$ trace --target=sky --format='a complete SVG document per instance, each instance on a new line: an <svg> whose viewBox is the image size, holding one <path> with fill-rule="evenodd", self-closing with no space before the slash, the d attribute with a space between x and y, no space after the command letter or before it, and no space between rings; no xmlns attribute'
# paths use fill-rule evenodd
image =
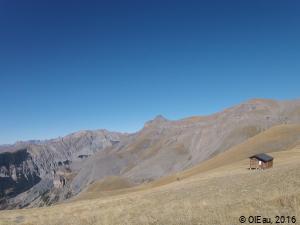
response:
<svg viewBox="0 0 300 225"><path fill-rule="evenodd" d="M159 114L169 119L177 119L195 115L207 115L252 98L293 99L299 98L300 70L300 0L209 0L205 1L149 0L96 1L86 0L0 0L0 144L11 143L19 140L46 139L65 135L78 130L104 128L111 130L126 132L134 132L142 128L144 123Z"/></svg>

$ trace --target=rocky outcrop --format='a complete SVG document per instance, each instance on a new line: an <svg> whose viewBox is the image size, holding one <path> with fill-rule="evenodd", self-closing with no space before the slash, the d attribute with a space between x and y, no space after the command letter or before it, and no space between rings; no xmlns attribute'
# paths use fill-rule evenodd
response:
<svg viewBox="0 0 300 225"><path fill-rule="evenodd" d="M5 152L0 154L0 208L6 207L8 199L16 196L19 194L24 192L28 190L38 183L41 179L39 175L39 171L31 156L26 149L22 149L14 152Z"/></svg>
<svg viewBox="0 0 300 225"><path fill-rule="evenodd" d="M72 191L69 187L69 183L80 169L83 162L90 156L105 149L113 146L121 140L126 134L111 132L104 130L98 130L96 131L82 131L74 133L64 137L45 141L18 142L13 146L3 146L0 149L0 208L12 208L17 207L21 208L27 206L37 206L48 205L72 196ZM21 147L24 149L19 149Z"/></svg>

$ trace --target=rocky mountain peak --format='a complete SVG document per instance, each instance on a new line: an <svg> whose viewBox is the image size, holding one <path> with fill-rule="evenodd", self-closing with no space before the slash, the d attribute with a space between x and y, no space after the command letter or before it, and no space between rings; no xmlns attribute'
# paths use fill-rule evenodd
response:
<svg viewBox="0 0 300 225"><path fill-rule="evenodd" d="M153 120L153 121L158 122L164 122L169 121L162 115L157 115Z"/></svg>
<svg viewBox="0 0 300 225"><path fill-rule="evenodd" d="M164 124L169 121L169 120L165 118L165 117L161 115L157 115L155 118L145 123L145 127L154 126L158 126Z"/></svg>

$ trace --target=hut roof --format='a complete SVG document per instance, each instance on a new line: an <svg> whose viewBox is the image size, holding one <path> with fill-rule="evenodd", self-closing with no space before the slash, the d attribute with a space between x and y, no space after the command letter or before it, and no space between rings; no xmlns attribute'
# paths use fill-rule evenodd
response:
<svg viewBox="0 0 300 225"><path fill-rule="evenodd" d="M260 153L262 154L257 154L250 157L251 158L255 158L264 162L268 162L273 160L273 156L272 158L271 156L264 153Z"/></svg>

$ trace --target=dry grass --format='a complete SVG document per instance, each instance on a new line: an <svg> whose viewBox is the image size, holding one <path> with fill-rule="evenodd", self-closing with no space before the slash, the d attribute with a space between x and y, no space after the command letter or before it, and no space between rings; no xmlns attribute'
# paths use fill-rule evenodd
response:
<svg viewBox="0 0 300 225"><path fill-rule="evenodd" d="M62 204L47 208L5 211L0 212L0 224L55 225L81 225L85 224L98 225L123 225L178 224L185 224L189 225L198 224L229 224L238 224L238 218L242 215L248 216L253 215L271 216L280 215L300 216L300 149L294 149L289 151L272 153L276 160L274 168L266 171L247 171L248 160L244 160L222 167L199 174L183 180L177 181L167 185L135 192L124 192L123 194L96 199L76 201Z"/></svg>

